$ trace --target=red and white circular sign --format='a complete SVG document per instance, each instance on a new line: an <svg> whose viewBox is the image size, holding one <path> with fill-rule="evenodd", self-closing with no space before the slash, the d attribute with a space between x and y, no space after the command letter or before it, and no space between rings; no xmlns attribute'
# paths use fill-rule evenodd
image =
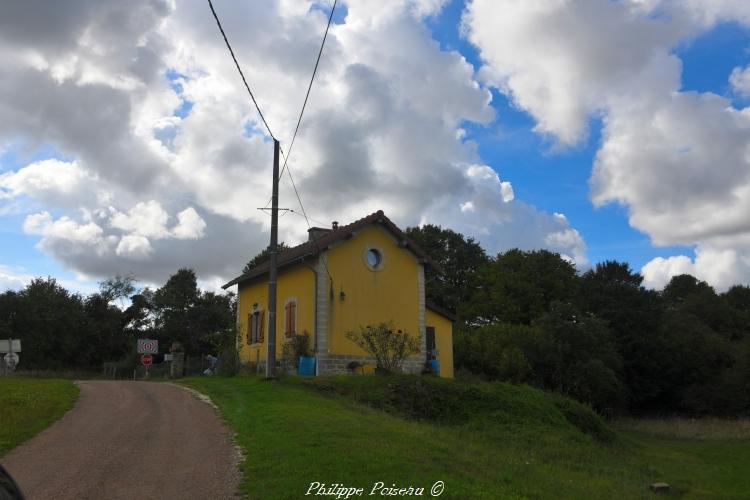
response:
<svg viewBox="0 0 750 500"><path fill-rule="evenodd" d="M141 349L146 352L151 351L155 351L156 349L156 343L150 340L146 340L141 342Z"/></svg>
<svg viewBox="0 0 750 500"><path fill-rule="evenodd" d="M145 366L151 365L153 362L153 356L150 354L143 354L141 357L141 364Z"/></svg>

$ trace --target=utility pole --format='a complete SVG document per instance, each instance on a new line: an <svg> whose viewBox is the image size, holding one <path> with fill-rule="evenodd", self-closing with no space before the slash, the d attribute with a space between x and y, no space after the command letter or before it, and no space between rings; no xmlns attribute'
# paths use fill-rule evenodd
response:
<svg viewBox="0 0 750 500"><path fill-rule="evenodd" d="M278 235L278 214L279 152L280 146L278 140L274 139L274 152L271 217L271 231L269 251L270 260L269 273L268 301L269 317L269 324L267 346L266 373L266 378L275 378L276 342L276 317L277 295L277 279L278 251L277 245Z"/></svg>

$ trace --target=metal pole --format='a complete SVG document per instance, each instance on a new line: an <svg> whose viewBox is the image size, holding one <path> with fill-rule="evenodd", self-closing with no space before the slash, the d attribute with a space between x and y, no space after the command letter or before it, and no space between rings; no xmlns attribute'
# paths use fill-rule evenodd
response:
<svg viewBox="0 0 750 500"><path fill-rule="evenodd" d="M270 260L269 273L268 302L269 316L269 323L267 345L266 374L266 378L273 378L275 373L276 333L277 277L278 251L277 247L278 233L278 208L279 144L278 140L274 139L274 153L272 195L271 230L269 253Z"/></svg>

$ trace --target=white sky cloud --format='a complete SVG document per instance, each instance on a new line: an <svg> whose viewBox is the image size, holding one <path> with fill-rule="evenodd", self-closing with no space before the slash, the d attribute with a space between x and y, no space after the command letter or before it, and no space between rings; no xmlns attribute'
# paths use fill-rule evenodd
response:
<svg viewBox="0 0 750 500"><path fill-rule="evenodd" d="M745 67L735 67L730 74L729 81L733 89L740 94L747 96L750 95L750 65Z"/></svg>
<svg viewBox="0 0 750 500"><path fill-rule="evenodd" d="M589 120L601 118L602 136L590 179L592 202L598 207L612 202L627 206L631 226L649 235L654 244L696 246L695 258L682 256L653 260L642 269L648 283L659 288L670 277L687 269L720 288L748 280L750 245L742 244L750 235L750 109L736 108L727 98L708 92L682 91L682 62L674 50L722 22L736 22L750 27L750 3L733 1L674 1L502 0L473 0L464 15L463 27L468 39L478 47L485 64L481 71L483 80L508 96L512 102L535 118L537 132L554 138L561 147L575 146L586 137ZM737 92L744 92L746 70L737 68L727 77ZM562 232L560 240L573 240L571 232Z"/></svg>
<svg viewBox="0 0 750 500"><path fill-rule="evenodd" d="M266 204L270 190L271 147L204 1L97 2L78 0L61 5L35 1L7 9L0 22L0 144L22 136L31 145L52 146L70 161L46 160L0 176L0 198L31 198L41 206L26 217L25 231L41 236L38 247L79 273L94 277L133 272L141 279L158 283L180 266L193 267L208 284L233 277L253 254L266 246L269 217L256 208ZM381 208L401 226L414 225L423 219L478 237L491 253L514 246L526 248L550 247L586 264L585 242L569 223L515 199L511 182L502 179L478 157L474 145L463 141L462 121L489 124L494 118L490 92L477 81L474 68L458 52L442 50L422 21L442 9L445 0L392 1L388 5L362 0L349 0L345 22L332 26L290 164L307 210L317 219L348 222ZM216 2L216 8L268 122L286 146L293 131L328 15L310 2ZM291 216L283 220L281 239L292 244L305 238L307 229L302 219ZM283 205L295 208L294 194L286 176L281 185ZM554 118L548 128L553 132L562 118ZM180 107L190 110L183 117L174 116Z"/></svg>

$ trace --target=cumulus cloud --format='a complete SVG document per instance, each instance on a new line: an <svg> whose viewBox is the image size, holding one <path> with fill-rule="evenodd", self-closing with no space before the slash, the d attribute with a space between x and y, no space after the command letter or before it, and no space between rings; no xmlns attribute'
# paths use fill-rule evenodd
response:
<svg viewBox="0 0 750 500"><path fill-rule="evenodd" d="M15 270L7 266L0 265L0 292L3 292L7 290L19 290L24 288L33 277L21 271Z"/></svg>
<svg viewBox="0 0 750 500"><path fill-rule="evenodd" d="M194 208L189 207L177 214L178 222L176 226L172 230L171 234L178 239L199 239L203 237L206 225L205 221L199 215Z"/></svg>
<svg viewBox="0 0 750 500"><path fill-rule="evenodd" d="M730 84L736 92L745 96L750 95L750 66L743 67L745 68L735 67L731 73L729 79Z"/></svg>
<svg viewBox="0 0 750 500"><path fill-rule="evenodd" d="M140 236L160 239L168 236L169 232L166 226L169 218L168 214L157 201L151 200L147 202L138 203L126 213L118 212L114 213L110 220L110 225L114 228Z"/></svg>
<svg viewBox="0 0 750 500"><path fill-rule="evenodd" d="M87 277L133 272L142 279L159 282L179 266L194 267L207 283L232 277L253 254L266 246L270 217L256 208L266 205L270 189L272 145L243 87L205 3L146 0L128 3L76 0L62 8L35 1L8 10L0 21L0 142L21 137L31 145L51 145L68 159L35 163L0 177L0 196L7 199L29 197L44 205L26 218L25 231L40 236L38 247ZM511 247L551 248L585 264L585 244L567 220L515 200L512 185L478 157L475 146L463 139L461 123L490 124L494 118L490 93L477 79L474 68L456 51L442 50L424 24L424 18L440 12L445 0L392 0L388 5L362 0L348 0L345 21L332 26L310 100L289 163L308 212L317 219L347 222L381 208L402 227L426 219L479 238L491 253ZM286 148L295 125L328 15L314 2L216 2L216 8L270 126ZM305 221L290 215L283 220L280 239L292 244L306 237ZM281 188L282 205L296 209L295 195L286 173Z"/></svg>
<svg viewBox="0 0 750 500"><path fill-rule="evenodd" d="M100 203L105 203L111 198L112 194L108 187L97 178L96 174L87 170L77 161L62 161L58 159L48 159L32 163L18 170L0 174L0 200L22 199L26 198L31 199L41 200L48 206L59 208L74 209L86 206L95 206Z"/></svg>
<svg viewBox="0 0 750 500"><path fill-rule="evenodd" d="M142 235L136 234L129 234L122 237L117 245L115 252L118 256L138 260L144 259L148 257L153 253L153 249L148 238Z"/></svg>
<svg viewBox="0 0 750 500"><path fill-rule="evenodd" d="M544 248L560 253L562 257L577 264L581 270L590 266L586 253L586 243L564 215L559 213L550 214L539 210L533 206L515 199L510 183L501 180L497 172L488 166L474 164L465 166L462 173L466 183L460 191L435 203L428 209L421 212L420 225L432 224L461 229L476 239L491 253L517 248L528 250Z"/></svg>
<svg viewBox="0 0 750 500"><path fill-rule="evenodd" d="M592 203L597 206L615 202L627 207L631 226L649 235L655 245L696 245L695 259L684 256L653 260L643 270L648 283L659 287L667 277L689 269L720 287L734 280L747 282L746 264L750 248L738 242L750 235L750 109L737 108L728 98L708 92L682 91L682 62L673 49L723 22L736 22L750 27L750 3L722 1L717 2L652 0L598 1L570 0L474 0L469 4L463 18L464 33L479 48L484 64L481 73L483 80L501 91L536 120L536 130L555 139L561 147L573 146L586 137L589 120L600 117L603 125L601 144L594 161L590 183ZM747 69L737 68L728 77L736 93L746 92ZM572 233L562 232L559 241L572 240Z"/></svg>
<svg viewBox="0 0 750 500"><path fill-rule="evenodd" d="M697 246L694 258L684 255L673 256L666 258L658 257L645 264L641 271L644 277L644 285L661 290L668 283L673 276L684 274L690 274L710 283L720 291L725 291L734 284L750 282L750 246L739 244L730 248L722 247L714 244Z"/></svg>
<svg viewBox="0 0 750 500"><path fill-rule="evenodd" d="M28 270L22 268L0 264L0 293L9 290L19 291L26 287L32 280L40 276L31 274ZM83 295L87 295L96 292L98 289L97 285L84 280L74 279L57 279L60 284L69 290ZM47 277L42 276L43 279Z"/></svg>

